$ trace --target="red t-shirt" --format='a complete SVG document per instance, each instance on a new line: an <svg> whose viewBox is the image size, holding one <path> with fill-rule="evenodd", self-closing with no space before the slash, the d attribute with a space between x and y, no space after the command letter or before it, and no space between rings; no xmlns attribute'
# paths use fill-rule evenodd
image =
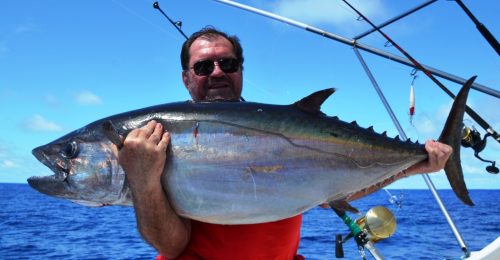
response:
<svg viewBox="0 0 500 260"><path fill-rule="evenodd" d="M196 259L269 259L281 260L305 259L297 253L300 237L300 229L302 221L302 214L294 217L278 221L258 224L244 225L222 225L212 224L195 221L191 221L191 238L187 247L177 259L187 260ZM157 260L166 260L166 258L158 255Z"/></svg>

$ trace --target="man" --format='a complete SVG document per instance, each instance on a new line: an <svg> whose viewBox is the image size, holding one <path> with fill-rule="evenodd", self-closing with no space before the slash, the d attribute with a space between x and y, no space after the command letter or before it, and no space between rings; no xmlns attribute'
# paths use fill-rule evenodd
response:
<svg viewBox="0 0 500 260"><path fill-rule="evenodd" d="M160 179L165 165L166 151L170 136L160 123L151 120L146 126L132 131L125 139L123 148L119 151L119 161L126 173L127 180L132 191L138 227L144 239L157 249L161 256L171 259L175 258L188 259L301 259L297 252L300 236L301 215L287 219L269 223L246 225L215 225L181 218L174 212L167 199L162 188ZM240 100L242 89L242 69L243 59L242 50L238 38L229 36L212 28L206 28L193 34L183 45L181 54L182 72L182 79L193 100L198 101L230 100L235 101ZM420 172L431 172L441 170L452 152L450 146L428 140L425 147L429 154L429 161L409 168L404 174L408 175Z"/></svg>

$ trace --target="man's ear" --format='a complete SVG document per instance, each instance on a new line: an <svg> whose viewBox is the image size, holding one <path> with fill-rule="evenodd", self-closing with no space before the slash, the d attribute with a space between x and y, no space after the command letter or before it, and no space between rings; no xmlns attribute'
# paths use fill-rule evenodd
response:
<svg viewBox="0 0 500 260"><path fill-rule="evenodd" d="M182 73L182 79L185 86L189 91L189 88L188 87L190 82L188 73L190 72L187 70L183 70Z"/></svg>

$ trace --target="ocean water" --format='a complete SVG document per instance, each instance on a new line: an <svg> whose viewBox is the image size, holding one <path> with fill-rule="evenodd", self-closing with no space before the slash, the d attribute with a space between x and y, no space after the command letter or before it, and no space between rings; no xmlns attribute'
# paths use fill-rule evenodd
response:
<svg viewBox="0 0 500 260"><path fill-rule="evenodd" d="M78 205L71 202L42 195L24 184L0 184L0 259L154 259L156 252L140 238L136 226L134 213L131 207L111 207L91 208ZM401 198L401 209L390 203L386 192L380 191L352 204L364 213L374 206L380 205L388 207L396 216L398 223L397 231L393 236L376 244L377 249L388 259L459 259L463 254L430 192L426 190L390 190L392 194ZM500 236L500 190L472 190L470 195L477 206L469 207L464 205L456 199L452 191L443 190L438 191L470 250L478 250ZM347 229L340 219L330 210L317 207L304 214L299 253L309 259L334 259L334 239L336 234L347 234ZM351 238L344 246L345 259L360 259L355 243ZM352 219L358 217L351 214Z"/></svg>

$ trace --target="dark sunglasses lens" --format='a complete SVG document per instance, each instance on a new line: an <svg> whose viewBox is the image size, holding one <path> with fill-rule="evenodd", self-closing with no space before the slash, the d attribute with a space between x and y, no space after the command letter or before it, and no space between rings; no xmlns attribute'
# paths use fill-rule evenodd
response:
<svg viewBox="0 0 500 260"><path fill-rule="evenodd" d="M215 66L214 61L208 60L203 60L205 61L200 61L194 64L193 67L195 74L199 76L207 76L211 74L215 68ZM220 67L220 69L226 73L232 73L236 72L239 68L239 63L237 59L231 58L227 58L229 59L221 59L217 61Z"/></svg>
<svg viewBox="0 0 500 260"><path fill-rule="evenodd" d="M238 61L236 59L232 58L228 59L222 59L218 62L221 69L222 70L227 73L233 73L237 71L239 67Z"/></svg>
<svg viewBox="0 0 500 260"><path fill-rule="evenodd" d="M201 76L206 76L211 74L214 69L214 62L209 60L204 60L206 61L200 61L194 64L193 67L195 74Z"/></svg>

